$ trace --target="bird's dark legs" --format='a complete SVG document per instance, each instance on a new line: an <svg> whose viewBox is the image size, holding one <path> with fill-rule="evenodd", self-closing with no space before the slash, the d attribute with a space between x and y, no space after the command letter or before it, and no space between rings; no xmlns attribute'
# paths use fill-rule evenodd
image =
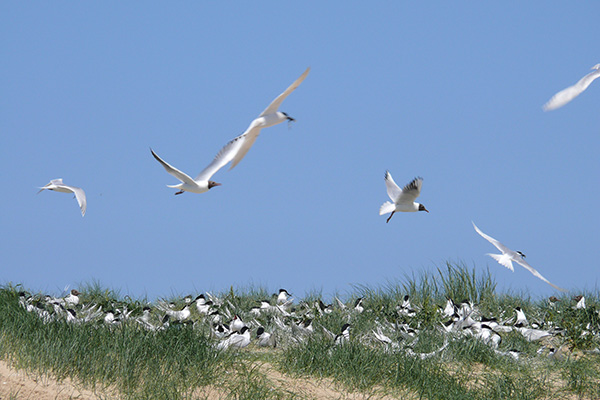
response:
<svg viewBox="0 0 600 400"><path fill-rule="evenodd" d="M175 195L179 195L185 192L182 190L179 191L175 193Z"/></svg>
<svg viewBox="0 0 600 400"><path fill-rule="evenodd" d="M386 223L389 223L390 219L391 219L395 212L396 211L392 211L391 215L390 216L387 220Z"/></svg>

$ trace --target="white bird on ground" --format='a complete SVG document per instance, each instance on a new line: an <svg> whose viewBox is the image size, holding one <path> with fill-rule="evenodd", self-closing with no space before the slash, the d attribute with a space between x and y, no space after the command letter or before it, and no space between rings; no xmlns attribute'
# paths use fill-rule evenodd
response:
<svg viewBox="0 0 600 400"><path fill-rule="evenodd" d="M231 334L228 338L218 343L217 348L220 349L226 349L230 347L241 348L248 346L251 338L249 328L246 326L244 326L239 333L235 332Z"/></svg>
<svg viewBox="0 0 600 400"><path fill-rule="evenodd" d="M277 304L282 304L286 303L291 295L288 291L282 288L281 288L277 296Z"/></svg>
<svg viewBox="0 0 600 400"><path fill-rule="evenodd" d="M499 263L514 272L512 261L516 262L537 277L550 285L556 289L565 292L566 290L555 285L550 282L524 260L525 256L522 252L511 250L495 239L485 234L472 222L473 225L477 233L494 245L503 254L486 254L493 258Z"/></svg>
<svg viewBox="0 0 600 400"><path fill-rule="evenodd" d="M390 217L387 219L386 224L391 219L395 212L399 211L404 212L428 211L423 204L417 203L415 202L416 198L420 195L423 179L419 177L415 178L402 189L395 183L389 171L386 171L385 180L388 195L393 202L387 201L380 207L379 215L391 213Z"/></svg>
<svg viewBox="0 0 600 400"><path fill-rule="evenodd" d="M581 295L579 295L574 298L574 300L578 302L574 308L577 309L585 309L586 307L585 301L585 297Z"/></svg>
<svg viewBox="0 0 600 400"><path fill-rule="evenodd" d="M38 194L44 190L50 190L65 193L73 193L78 203L81 210L82 216L84 216L86 212L87 205L85 192L81 188L67 185L64 184L62 178L50 180L52 181L43 187L40 187Z"/></svg>
<svg viewBox="0 0 600 400"><path fill-rule="evenodd" d="M591 68L594 71L586 75L575 84L557 93L543 106L544 111L550 111L562 107L580 94L596 79L600 77L600 64L597 64Z"/></svg>
<svg viewBox="0 0 600 400"><path fill-rule="evenodd" d="M529 325L528 321L524 312L520 307L516 307L515 309L516 313L516 319L515 326L518 327L525 327Z"/></svg>
<svg viewBox="0 0 600 400"><path fill-rule="evenodd" d="M260 347L276 347L275 337L273 336L269 333L265 331L263 327L258 327L257 332L257 345Z"/></svg>
<svg viewBox="0 0 600 400"><path fill-rule="evenodd" d="M363 298L362 297L358 297L360 298L356 299L354 306L354 310L358 312L358 313L362 313L364 311L364 307L362 305Z"/></svg>
<svg viewBox="0 0 600 400"><path fill-rule="evenodd" d="M79 296L81 293L74 289L72 289L69 295L64 298L64 302L66 306L74 306L78 304L79 304Z"/></svg>
<svg viewBox="0 0 600 400"><path fill-rule="evenodd" d="M232 161L230 169L233 169L245 156L256 140L260 133L261 129L275 125L285 121L294 121L294 119L285 113L278 110L283 101L304 81L311 68L307 68L302 75L274 100L268 106L257 118L252 121L246 131L241 135L232 140L226 147L231 146L235 149L234 153L230 159Z"/></svg>
<svg viewBox="0 0 600 400"><path fill-rule="evenodd" d="M236 332L241 332L242 328L246 326L244 323L237 314L235 314L233 319L229 324L231 331Z"/></svg>
<svg viewBox="0 0 600 400"><path fill-rule="evenodd" d="M345 343L349 341L350 335L350 324L347 323L342 326L341 333L336 336L334 340L334 344L337 345Z"/></svg>

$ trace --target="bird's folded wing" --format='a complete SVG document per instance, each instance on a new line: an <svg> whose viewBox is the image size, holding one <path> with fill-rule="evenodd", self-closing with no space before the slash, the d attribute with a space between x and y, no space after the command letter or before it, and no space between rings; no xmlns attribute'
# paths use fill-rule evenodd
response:
<svg viewBox="0 0 600 400"><path fill-rule="evenodd" d="M291 93L301 84L308 74L310 70L309 66L299 78L282 93L262 112L259 117L276 112L280 106L287 96Z"/></svg>

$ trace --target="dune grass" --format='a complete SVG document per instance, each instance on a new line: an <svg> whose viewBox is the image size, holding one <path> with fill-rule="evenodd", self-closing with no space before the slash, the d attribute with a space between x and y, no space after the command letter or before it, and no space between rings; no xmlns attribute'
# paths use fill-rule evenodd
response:
<svg viewBox="0 0 600 400"><path fill-rule="evenodd" d="M109 326L101 319L87 323L68 323L63 319L46 321L18 304L21 287L8 285L0 289L0 355L15 367L61 379L69 377L89 388L125 399L192 399L215 398L244 399L298 399L306 397L271 381L257 365L267 363L289 377L329 378L348 391L385 394L392 397L435 399L536 399L561 398L600 399L600 355L589 351L599 347L600 311L598 293L586 293L586 310L575 310L570 296L562 296L559 302L551 306L546 299L534 299L520 294L498 293L489 271L478 273L464 265L448 263L442 268L406 277L401 281L376 288L357 286L343 300L346 310L334 305L331 312L317 312L315 302L333 302L315 293L294 302L297 313L306 312L313 320L314 333L293 341L293 333L278 331L275 317L291 327L293 317L270 313L251 315L250 310L258 301L272 298L264 288L246 288L218 294L222 309L273 332L278 338L278 349L260 350L252 345L245 349L221 351L215 347L216 339L210 335L210 327L194 309L193 323L173 324L166 330L149 331L133 320ZM560 345L566 350L561 356L547 357L540 344L528 342L519 332L504 333L497 352L487 344L471 336L446 336L440 328L443 318L438 310L449 297L457 301L468 300L477 305L482 314L509 321L514 317L514 306L522 307L531 323L550 323L563 328ZM146 299L133 299L93 283L80 288L82 303L100 305L106 310L119 306L139 316L143 307L154 304ZM397 351L374 340L373 331L379 328L391 335L391 327L401 325L417 330L418 336L393 337L405 351ZM407 293L418 312L415 316L399 315L397 308ZM344 323L351 323L350 340L337 346L329 333L338 333ZM364 313L353 311L354 299L363 298ZM423 359L414 355L429 353L441 348L445 349L434 356ZM183 299L173 296L167 300L183 306ZM510 350L519 351L519 360L506 355Z"/></svg>

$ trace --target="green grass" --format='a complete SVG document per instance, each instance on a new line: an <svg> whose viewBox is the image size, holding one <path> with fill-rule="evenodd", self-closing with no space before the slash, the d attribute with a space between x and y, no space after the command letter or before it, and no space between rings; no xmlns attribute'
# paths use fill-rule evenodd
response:
<svg viewBox="0 0 600 400"><path fill-rule="evenodd" d="M0 287L0 356L16 367L58 379L71 378L88 388L115 392L123 399L203 399L216 389L222 399L300 399L305 397L269 379L259 365L267 364L292 377L330 378L344 390L428 399L539 399L571 397L581 399L600 399L600 355L586 351L600 347L600 305L598 293L586 293L586 310L576 310L571 296L563 295L554 306L545 299L534 299L522 293L499 293L488 270L480 274L464 265L447 263L444 267L407 276L404 280L377 287L357 286L341 300L348 306L344 311L331 299L323 299L320 293L312 293L300 300L296 295L295 306L297 312L308 312L313 321L314 333L299 341L290 339L290 332L279 329L275 317L290 326L300 319L274 311L255 316L249 310L272 295L266 289L253 287L234 289L218 294L221 312L230 317L236 314L254 327L263 326L278 338L278 349L259 350L252 345L242 350L218 351L215 346L217 340L210 335L210 322L192 307L191 323L172 324L167 330L148 331L132 319L118 325L108 326L99 318L88 323L74 324L61 319L46 322L19 304L19 286ZM530 343L518 332L503 333L498 352L475 337L441 333L444 319L438 311L449 296L457 302L468 300L477 305L482 316L497 316L501 321L513 318L516 305L524 309L530 322L563 327L562 334L548 342L546 347L559 346L565 351L558 357L548 357L543 343ZM156 304L146 299L133 299L93 283L79 288L83 304L97 303L104 310L128 309L135 316L141 315L143 306ZM338 346L327 332L338 333L344 323L351 323L351 341ZM414 318L399 314L397 308L407 293L418 312ZM373 331L379 329L397 343L396 347L385 346L374 339ZM334 304L332 313L319 313L314 304L320 300ZM353 311L354 299L363 297L364 313ZM400 325L420 331L416 337L401 333ZM154 307L151 320L158 325L163 315ZM161 300L184 306L180 295ZM434 352L443 346L444 350L422 360L417 354ZM520 351L519 361L505 354L510 350ZM35 299L42 300L43 296L34 294Z"/></svg>

